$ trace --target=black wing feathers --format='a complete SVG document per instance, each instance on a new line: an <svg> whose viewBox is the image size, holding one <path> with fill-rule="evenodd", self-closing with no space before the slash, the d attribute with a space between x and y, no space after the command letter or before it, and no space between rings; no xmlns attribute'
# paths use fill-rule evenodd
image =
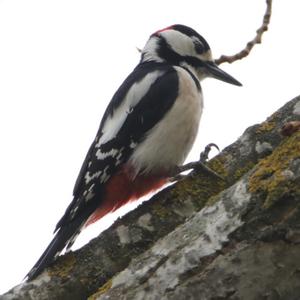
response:
<svg viewBox="0 0 300 300"><path fill-rule="evenodd" d="M92 212L87 209L84 214L79 218L77 218L67 224L63 227L58 230L53 239L41 256L34 266L26 276L27 280L31 280L41 273L42 271L52 263L53 259L56 255L60 254L65 247L81 229L85 222L85 221Z"/></svg>
<svg viewBox="0 0 300 300"><path fill-rule="evenodd" d="M118 135L119 138L126 138L130 137L135 142L140 142L149 130L160 121L173 104L178 94L178 75L173 69L167 71L164 75L154 82L149 90L140 101L128 115Z"/></svg>
<svg viewBox="0 0 300 300"><path fill-rule="evenodd" d="M28 279L34 278L46 267L52 262L54 256L62 251L67 245L71 245L76 235L91 215L101 203L101 198L103 194L105 180L100 178L99 174L103 175L107 179L116 172L118 168L128 160L136 145L142 141L148 131L159 122L172 106L178 94L178 76L176 70L171 66L165 64L152 62L147 62L138 65L135 69L124 82L113 97L105 112L96 137L87 154L76 181L73 193L74 198L55 228L56 234L54 238L34 267L27 275ZM114 111L118 108L126 96L130 88L136 83L140 82L148 74L155 71L161 71L160 75L153 82L148 90L136 105L126 112L126 117L124 122L116 135L101 145L97 144L102 135L102 130L107 118L113 116ZM100 160L97 156L99 149L103 155ZM86 176L90 176L90 180L86 180Z"/></svg>
<svg viewBox="0 0 300 300"><path fill-rule="evenodd" d="M90 147L80 171L74 187L73 193L74 197L78 197L82 191L84 183L84 177L88 169L89 163L95 159L95 154L97 150L94 146L98 142L102 135L102 129L106 120L107 120L108 116L112 115L115 110L122 102L126 96L127 92L131 88L133 84L140 82L148 73L153 71L157 68L162 68L162 64L158 64L153 62L154 63L147 63L139 64L134 70L126 79L116 92L110 102L105 111L100 124L96 137L94 141ZM117 148L121 146L126 136L123 136L123 141L121 136L119 135L118 139L114 139L109 141L101 147L104 152L109 152L113 148Z"/></svg>
<svg viewBox="0 0 300 300"><path fill-rule="evenodd" d="M74 193L74 199L67 209L65 214L59 222L56 229L68 222L81 213L85 208L86 203L96 201L100 204L103 186L97 176L87 184L85 178L87 172L94 174L100 170L106 169L106 173L109 175L115 172L119 165L127 161L133 150L132 143L139 143L150 129L160 121L173 104L178 94L178 75L174 68L165 64L150 62L138 65L135 69L128 77L114 95L105 112L96 137L88 152L75 184ZM102 129L108 117L112 115L125 98L127 93L133 84L140 82L146 75L155 71L162 71L163 75L153 82L150 89L134 107L128 112L125 120L116 136L103 144L96 148L95 145L99 140L102 134ZM95 153L99 150L103 153L107 153L113 149L119 152L114 156L108 156L103 159L98 159ZM84 194L93 184L94 198L86 201ZM76 214L71 215L76 206Z"/></svg>

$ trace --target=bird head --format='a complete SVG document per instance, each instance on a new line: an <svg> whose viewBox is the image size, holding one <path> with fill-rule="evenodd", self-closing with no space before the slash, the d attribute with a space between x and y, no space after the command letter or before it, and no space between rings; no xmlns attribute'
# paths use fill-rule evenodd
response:
<svg viewBox="0 0 300 300"><path fill-rule="evenodd" d="M234 85L242 86L240 82L239 82L230 75L219 68L213 59L210 47L206 40L201 35L191 28L186 26L177 24L157 31L151 35L144 48L142 51L142 55L141 62L150 61L162 62L187 68L200 80L202 80L207 77L212 77Z"/></svg>

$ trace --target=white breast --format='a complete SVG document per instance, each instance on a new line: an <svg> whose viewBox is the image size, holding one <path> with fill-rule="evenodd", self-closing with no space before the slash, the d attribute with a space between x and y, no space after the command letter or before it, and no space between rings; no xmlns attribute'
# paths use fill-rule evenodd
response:
<svg viewBox="0 0 300 300"><path fill-rule="evenodd" d="M184 69L179 67L175 67L178 73L179 79L179 92L177 100L161 121L149 131L145 140L139 145L135 149L129 162L134 168L136 174L141 171L144 173L154 173L167 172L176 166L182 165L192 147L197 134L198 128L203 106L202 101L202 96L190 74Z"/></svg>

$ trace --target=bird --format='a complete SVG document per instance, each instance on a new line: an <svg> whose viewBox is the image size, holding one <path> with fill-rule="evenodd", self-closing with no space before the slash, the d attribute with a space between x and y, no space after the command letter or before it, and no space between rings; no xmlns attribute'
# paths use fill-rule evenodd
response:
<svg viewBox="0 0 300 300"><path fill-rule="evenodd" d="M213 58L209 44L196 30L184 25L176 24L154 32L150 36L141 52L140 61L114 94L103 115L97 134L91 145L81 168L73 190L73 199L56 226L53 239L44 252L25 278L28 282L36 277L53 262L63 250L69 251L79 233L87 226L97 221L107 214L116 210L127 203L159 189L169 182L174 175L178 173L192 147L196 137L203 108L203 101L202 90L200 82L207 77L215 78L230 84L241 86L240 82L218 67Z"/></svg>

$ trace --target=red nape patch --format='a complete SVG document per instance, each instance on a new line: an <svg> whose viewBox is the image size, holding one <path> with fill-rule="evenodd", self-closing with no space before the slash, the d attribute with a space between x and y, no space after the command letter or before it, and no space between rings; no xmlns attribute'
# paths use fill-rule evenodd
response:
<svg viewBox="0 0 300 300"><path fill-rule="evenodd" d="M157 35L162 32L168 30L172 29L174 25L170 26L169 26L163 29L161 29L153 33L152 36Z"/></svg>
<svg viewBox="0 0 300 300"><path fill-rule="evenodd" d="M157 190L165 184L167 183L167 179L165 177L140 175L133 179L128 171L124 168L110 178L106 185L104 198L100 200L100 205L98 209L91 215L86 224L87 226L95 222L107 214L116 210L127 203L136 200L149 193Z"/></svg>

